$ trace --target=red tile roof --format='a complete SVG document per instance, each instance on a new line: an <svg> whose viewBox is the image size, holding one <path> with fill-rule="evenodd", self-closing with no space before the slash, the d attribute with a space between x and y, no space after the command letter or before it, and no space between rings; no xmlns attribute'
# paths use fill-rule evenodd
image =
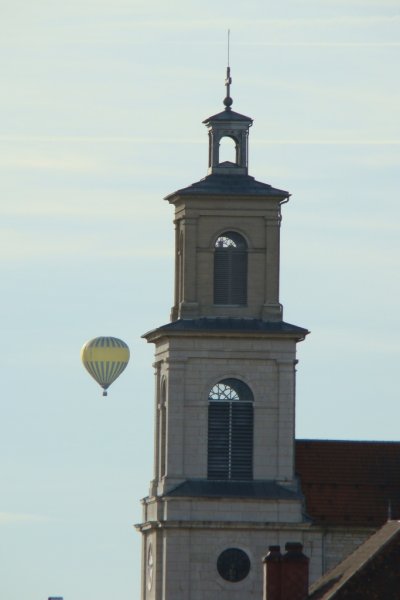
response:
<svg viewBox="0 0 400 600"><path fill-rule="evenodd" d="M386 522L388 518L400 519L400 442L339 441L323 440L296 440L296 470L305 499L305 510L315 524L321 525L360 526L379 526Z"/></svg>

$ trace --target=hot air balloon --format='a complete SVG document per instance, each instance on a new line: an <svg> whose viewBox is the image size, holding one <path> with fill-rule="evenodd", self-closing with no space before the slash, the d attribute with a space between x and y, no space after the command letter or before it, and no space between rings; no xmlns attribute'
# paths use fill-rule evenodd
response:
<svg viewBox="0 0 400 600"><path fill-rule="evenodd" d="M130 354L128 345L120 339L113 337L97 337L85 343L81 351L81 359L84 366L89 373L100 385L103 389L103 396L107 396L107 389L119 376L123 372L127 365L129 360Z"/></svg>

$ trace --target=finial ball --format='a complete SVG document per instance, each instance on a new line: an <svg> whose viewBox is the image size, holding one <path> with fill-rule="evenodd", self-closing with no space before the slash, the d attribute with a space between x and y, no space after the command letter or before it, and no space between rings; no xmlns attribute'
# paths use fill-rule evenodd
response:
<svg viewBox="0 0 400 600"><path fill-rule="evenodd" d="M233 101L233 99L229 96L227 96L224 100L223 102L226 107L230 107L232 105Z"/></svg>

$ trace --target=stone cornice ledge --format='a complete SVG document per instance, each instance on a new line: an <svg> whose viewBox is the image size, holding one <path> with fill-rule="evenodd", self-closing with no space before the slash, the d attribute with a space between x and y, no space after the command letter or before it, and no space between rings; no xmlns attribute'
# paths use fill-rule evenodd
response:
<svg viewBox="0 0 400 600"><path fill-rule="evenodd" d="M180 520L173 520L169 521L159 520L157 521L148 521L144 523L134 525L135 529L142 532L151 530L164 529L220 529L255 530L300 530L309 531L313 527L311 523L304 522L300 523L280 522L264 522L242 521L239 523L235 521L212 521L206 520L202 521Z"/></svg>

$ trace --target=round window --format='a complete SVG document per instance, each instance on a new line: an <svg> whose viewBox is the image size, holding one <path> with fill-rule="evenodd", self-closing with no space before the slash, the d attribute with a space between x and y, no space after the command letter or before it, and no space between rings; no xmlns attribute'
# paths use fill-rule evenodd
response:
<svg viewBox="0 0 400 600"><path fill-rule="evenodd" d="M236 548L229 548L222 552L218 558L217 563L217 569L220 576L227 581L234 582L238 582L244 579L248 574L250 570L250 560L247 554L243 550Z"/></svg>

